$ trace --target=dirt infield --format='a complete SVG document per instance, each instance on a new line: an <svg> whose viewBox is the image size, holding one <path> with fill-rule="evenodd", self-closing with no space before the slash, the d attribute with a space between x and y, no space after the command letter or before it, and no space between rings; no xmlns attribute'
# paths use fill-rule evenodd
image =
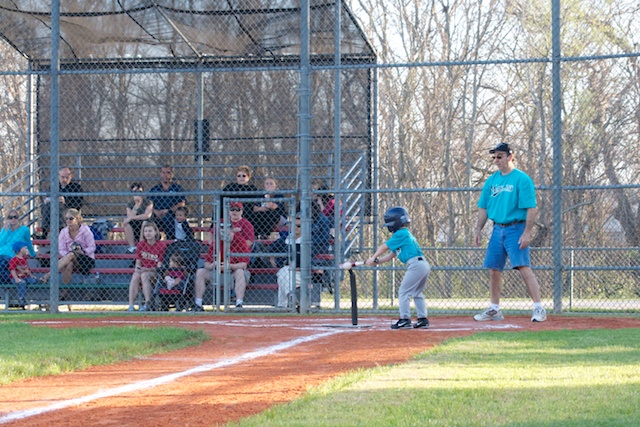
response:
<svg viewBox="0 0 640 427"><path fill-rule="evenodd" d="M320 384L337 375L357 368L400 363L450 337L463 336L486 330L522 331L527 330L618 328L640 327L640 319L551 317L545 323L531 323L528 317L508 317L502 322L475 322L469 317L432 317L430 330L389 330L392 319L381 317L362 317L357 328L351 327L350 319L331 317L287 317L269 318L213 316L147 317L124 317L105 320L67 319L56 321L36 321L32 323L46 327L87 327L137 324L150 327L165 325L204 330L212 338L200 346L108 366L95 367L72 373L22 381L0 388L0 424L27 426L116 426L127 425L146 426L169 425L191 426L218 425L260 412L270 407L299 397L306 389Z"/></svg>

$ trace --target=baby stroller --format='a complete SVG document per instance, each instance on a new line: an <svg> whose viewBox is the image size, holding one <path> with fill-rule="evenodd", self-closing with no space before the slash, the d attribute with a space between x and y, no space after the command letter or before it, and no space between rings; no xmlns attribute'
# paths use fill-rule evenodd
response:
<svg viewBox="0 0 640 427"><path fill-rule="evenodd" d="M177 311L187 310L191 305L196 273L202 249L202 245L200 241L176 241L168 246L165 251L163 259L163 265L159 267L154 292L156 296L157 302L156 306L159 311L167 311L173 307ZM171 260L180 260L179 265L175 265Z"/></svg>

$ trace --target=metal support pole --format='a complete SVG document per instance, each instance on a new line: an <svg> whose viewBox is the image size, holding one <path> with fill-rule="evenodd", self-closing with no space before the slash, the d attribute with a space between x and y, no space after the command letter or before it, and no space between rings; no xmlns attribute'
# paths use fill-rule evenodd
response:
<svg viewBox="0 0 640 427"><path fill-rule="evenodd" d="M342 187L341 158L341 71L340 67L341 63L341 51L340 47L341 37L341 18L342 0L336 0L335 4L334 19L334 62L336 66L334 70L334 179L334 202L334 238L333 253L335 262L343 262L342 255L343 251L342 246L344 234L342 231L342 227L345 222L341 215L342 207L342 195L339 191ZM334 278L333 289L339 288L339 274L335 274ZM334 309L338 310L340 308L338 299L334 297Z"/></svg>
<svg viewBox="0 0 640 427"><path fill-rule="evenodd" d="M27 80L27 119L28 149L27 158L29 162L28 171L28 191L32 192L39 191L39 188L36 188L36 175L37 171L36 166L36 133L35 129L37 128L36 121L36 109L37 101L35 93L36 81L36 75L32 74L32 63L29 61L29 72ZM32 223L31 234L35 233L36 221L38 214L35 210L38 204L35 197L31 197L28 202L28 206L29 216L28 214L29 223ZM39 167L39 159L38 164Z"/></svg>
<svg viewBox="0 0 640 427"><path fill-rule="evenodd" d="M301 218L301 261L300 270L301 276L300 299L300 314L306 314L309 310L308 287L311 281L311 220L311 174L310 160L311 156L310 147L311 143L310 130L311 115L310 108L310 9L309 0L302 0L301 5L301 16L300 73L300 84L298 93L299 105L299 163L301 192L300 196Z"/></svg>
<svg viewBox="0 0 640 427"><path fill-rule="evenodd" d="M573 268L575 265L575 253L574 249L571 249L570 254L570 264L571 270L569 274L569 290L570 294L569 305L569 311L572 311L573 306L574 294L574 272Z"/></svg>
<svg viewBox="0 0 640 427"><path fill-rule="evenodd" d="M204 215L203 209L204 201L203 193L204 187L204 156L206 155L203 151L203 134L204 128L203 119L204 103L203 96L204 76L201 70L202 66L202 62L198 62L198 67L200 70L196 75L198 82L197 87L198 95L196 136L197 138L197 155L196 153L198 168L198 190L200 193L198 196L198 202L199 210L198 215L199 221L198 225L202 227Z"/></svg>
<svg viewBox="0 0 640 427"><path fill-rule="evenodd" d="M372 101L373 119L373 126L371 145L372 143L371 151L373 159L373 165L372 188L376 190L379 189L379 149L377 127L377 121L378 113L377 109L378 95L378 70L377 68L372 71L372 77L373 97ZM379 197L377 192L370 194L373 199L372 219L373 229L373 246L372 251L376 250L379 244L379 228L378 224L379 208ZM379 273L376 268L373 272L373 286L374 304L373 309L376 310L379 308Z"/></svg>
<svg viewBox="0 0 640 427"><path fill-rule="evenodd" d="M59 166L59 79L60 66L59 53L60 29L60 0L53 0L51 4L51 65L50 69L51 87L50 118L50 212L50 289L50 311L54 313L58 312L59 295L58 252L59 218L59 180L58 176Z"/></svg>
<svg viewBox="0 0 640 427"><path fill-rule="evenodd" d="M562 118L561 114L562 104L561 69L561 47L560 38L561 34L560 9L560 0L552 0L552 71L553 125L553 240L554 312L558 313L562 312L562 275L563 271L562 262L562 187L563 183L562 174Z"/></svg>

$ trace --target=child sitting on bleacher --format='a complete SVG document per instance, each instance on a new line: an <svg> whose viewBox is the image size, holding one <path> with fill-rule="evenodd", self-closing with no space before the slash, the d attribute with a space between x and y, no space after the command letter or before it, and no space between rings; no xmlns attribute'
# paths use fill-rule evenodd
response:
<svg viewBox="0 0 640 427"><path fill-rule="evenodd" d="M154 222L148 222L143 227L143 240L136 245L136 253L135 270L131 279L129 293L129 304L128 311L134 311L134 304L141 286L145 299L145 304L140 307L140 311L153 311L152 297L153 285L156 279L156 269L162 266L164 252L166 248L166 244L159 240L160 236L160 232L157 226Z"/></svg>
<svg viewBox="0 0 640 427"><path fill-rule="evenodd" d="M177 287L182 283L186 276L184 261L183 257L180 254L176 253L170 256L169 263L169 267L165 273L164 279L166 288L170 290Z"/></svg>
<svg viewBox="0 0 640 427"><path fill-rule="evenodd" d="M175 211L174 225L173 229L165 230L166 240L173 240L194 241L194 233L191 229L187 219L188 213L188 208L185 206L178 206Z"/></svg>
<svg viewBox="0 0 640 427"><path fill-rule="evenodd" d="M12 282L16 285L17 289L19 304L24 307L26 304L27 284L31 284L36 283L37 280L28 266L29 249L26 242L15 242L13 245L13 249L15 256L9 261L9 269Z"/></svg>
<svg viewBox="0 0 640 427"><path fill-rule="evenodd" d="M298 216L295 220L296 227L295 232L295 237L289 236L283 239L279 239L272 244L272 252L282 252L287 245L296 245L296 268L294 269L289 260L285 260L286 264L280 268L277 274L278 286L278 300L277 307L282 308L287 307L290 293L301 285L301 280L299 268L301 263L300 257L301 221ZM330 237L330 225L328 220L322 212L318 203L314 202L311 205L312 222L311 226L312 252L312 258L319 254L327 253ZM271 267L280 267L278 259L270 258Z"/></svg>

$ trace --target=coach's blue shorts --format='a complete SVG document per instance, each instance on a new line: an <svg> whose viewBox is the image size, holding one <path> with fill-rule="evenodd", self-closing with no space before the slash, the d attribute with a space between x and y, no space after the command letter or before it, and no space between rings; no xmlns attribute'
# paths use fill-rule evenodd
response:
<svg viewBox="0 0 640 427"><path fill-rule="evenodd" d="M492 235L488 245L483 266L485 268L503 271L508 257L511 263L512 268L516 268L524 266L530 266L530 250L529 246L521 250L518 241L522 235L525 229L526 223L523 222L505 227L494 225Z"/></svg>

